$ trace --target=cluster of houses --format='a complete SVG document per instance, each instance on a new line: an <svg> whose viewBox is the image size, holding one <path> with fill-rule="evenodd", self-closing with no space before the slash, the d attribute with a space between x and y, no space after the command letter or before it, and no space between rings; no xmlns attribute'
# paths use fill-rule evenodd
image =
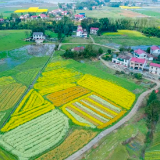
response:
<svg viewBox="0 0 160 160"><path fill-rule="evenodd" d="M133 69L135 70L139 70L143 71L144 70L149 71L149 73L152 73L157 75L160 76L160 64L154 63L152 63L153 60L157 58L160 54L160 48L157 46L152 46L150 49L150 54L140 49L136 50L135 49L132 55L120 55L114 58L112 58L112 62L123 66L127 68Z"/></svg>
<svg viewBox="0 0 160 160"><path fill-rule="evenodd" d="M87 33L86 29L83 29L82 26L79 25L77 28L76 36L79 37L87 38ZM97 34L97 33L99 29L100 28L96 28L92 27L90 29L90 34L98 35Z"/></svg>

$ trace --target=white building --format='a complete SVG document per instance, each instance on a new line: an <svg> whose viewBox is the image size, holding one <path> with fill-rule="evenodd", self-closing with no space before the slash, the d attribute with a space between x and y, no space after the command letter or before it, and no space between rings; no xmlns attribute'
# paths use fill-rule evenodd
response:
<svg viewBox="0 0 160 160"><path fill-rule="evenodd" d="M95 28L91 27L90 30L90 34L92 34L96 35L99 29L100 28Z"/></svg>
<svg viewBox="0 0 160 160"><path fill-rule="evenodd" d="M82 27L83 26L78 26L76 34L77 37L82 37L87 38L87 32L84 31Z"/></svg>
<svg viewBox="0 0 160 160"><path fill-rule="evenodd" d="M158 57L160 54L160 48L157 46L152 46L150 49L150 54L151 54L156 57Z"/></svg>
<svg viewBox="0 0 160 160"><path fill-rule="evenodd" d="M45 40L45 35L44 37L43 32L33 32L33 40L36 40L34 41L39 40Z"/></svg>
<svg viewBox="0 0 160 160"><path fill-rule="evenodd" d="M134 52L134 57L142 59L144 59L152 61L153 60L153 56L140 49L136 50Z"/></svg>
<svg viewBox="0 0 160 160"><path fill-rule="evenodd" d="M139 70L143 70L147 63L148 62L144 59L136 58L137 57L132 57L130 61L130 68L133 69Z"/></svg>
<svg viewBox="0 0 160 160"><path fill-rule="evenodd" d="M160 76L160 64L152 63L150 63L149 72L150 73L155 74L159 76Z"/></svg>
<svg viewBox="0 0 160 160"><path fill-rule="evenodd" d="M119 57L113 58L112 57L112 62L118 64L122 65L126 67L130 66L129 65L129 64L131 57L130 56L122 55L117 56Z"/></svg>

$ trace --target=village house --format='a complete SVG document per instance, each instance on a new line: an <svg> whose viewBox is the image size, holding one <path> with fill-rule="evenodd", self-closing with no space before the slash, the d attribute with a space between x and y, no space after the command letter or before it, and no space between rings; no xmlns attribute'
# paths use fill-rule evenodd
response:
<svg viewBox="0 0 160 160"><path fill-rule="evenodd" d="M38 19L38 16L36 15L32 16L31 17L32 21L34 19Z"/></svg>
<svg viewBox="0 0 160 160"><path fill-rule="evenodd" d="M78 37L82 37L87 38L87 32L83 30L82 26L78 26L77 29L76 36Z"/></svg>
<svg viewBox="0 0 160 160"><path fill-rule="evenodd" d="M74 51L79 52L84 50L84 49L83 45L82 47L76 47L71 50L72 51Z"/></svg>
<svg viewBox="0 0 160 160"><path fill-rule="evenodd" d="M142 59L144 59L152 61L153 60L153 56L140 49L136 50L134 52L134 57Z"/></svg>
<svg viewBox="0 0 160 160"><path fill-rule="evenodd" d="M60 9L55 9L57 10L53 10L48 13L53 14L55 15L62 12L64 10Z"/></svg>
<svg viewBox="0 0 160 160"><path fill-rule="evenodd" d="M83 7L83 10L87 10L88 8L87 7Z"/></svg>
<svg viewBox="0 0 160 160"><path fill-rule="evenodd" d="M62 19L62 17L57 15L57 16L54 18L58 21Z"/></svg>
<svg viewBox="0 0 160 160"><path fill-rule="evenodd" d="M149 72L150 73L155 74L159 76L160 76L160 64L152 63L150 63Z"/></svg>
<svg viewBox="0 0 160 160"><path fill-rule="evenodd" d="M126 67L130 66L129 65L129 64L131 57L127 55L119 55L118 57L112 58L112 62L118 64L122 65Z"/></svg>
<svg viewBox="0 0 160 160"><path fill-rule="evenodd" d="M90 34L92 34L96 35L99 29L100 28L96 28L92 27L90 29Z"/></svg>
<svg viewBox="0 0 160 160"><path fill-rule="evenodd" d="M76 20L83 20L84 18L84 16L82 15L76 15L74 16Z"/></svg>
<svg viewBox="0 0 160 160"><path fill-rule="evenodd" d="M2 18L0 18L0 23L3 23L4 21L4 19Z"/></svg>
<svg viewBox="0 0 160 160"><path fill-rule="evenodd" d="M29 14L24 14L26 15L21 15L19 18L22 20L29 18Z"/></svg>
<svg viewBox="0 0 160 160"><path fill-rule="evenodd" d="M48 18L46 14L41 14L38 16L42 19L47 19Z"/></svg>
<svg viewBox="0 0 160 160"><path fill-rule="evenodd" d="M68 11L62 11L61 13L63 16L68 14Z"/></svg>
<svg viewBox="0 0 160 160"><path fill-rule="evenodd" d="M43 32L33 32L33 40L44 40L45 39L45 35L44 37Z"/></svg>
<svg viewBox="0 0 160 160"><path fill-rule="evenodd" d="M147 62L146 59L139 59L141 58L132 57L130 61L130 68L133 69L139 70L143 70L146 65Z"/></svg>
<svg viewBox="0 0 160 160"><path fill-rule="evenodd" d="M160 48L157 46L152 46L150 49L150 55L151 53L154 57L158 57L160 54Z"/></svg>

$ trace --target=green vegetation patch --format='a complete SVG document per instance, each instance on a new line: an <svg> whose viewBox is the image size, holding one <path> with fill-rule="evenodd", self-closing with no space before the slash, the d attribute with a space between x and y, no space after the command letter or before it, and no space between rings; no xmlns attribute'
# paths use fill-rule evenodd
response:
<svg viewBox="0 0 160 160"><path fill-rule="evenodd" d="M6 151L0 147L0 159L3 160L16 160L19 159L15 156Z"/></svg>
<svg viewBox="0 0 160 160"><path fill-rule="evenodd" d="M104 33L100 36L93 35L92 37L93 37L96 43L105 44L110 43L114 43L126 46L126 45L129 46L142 45L159 45L160 38L152 37L147 37L140 32L136 31L128 30L118 30L118 32L112 33L113 32Z"/></svg>
<svg viewBox="0 0 160 160"><path fill-rule="evenodd" d="M30 30L4 30L2 31L1 29L0 34L0 51L9 50L10 50L21 47L25 45L30 44L30 42L25 42L24 39L28 37L26 37L26 32L30 32Z"/></svg>

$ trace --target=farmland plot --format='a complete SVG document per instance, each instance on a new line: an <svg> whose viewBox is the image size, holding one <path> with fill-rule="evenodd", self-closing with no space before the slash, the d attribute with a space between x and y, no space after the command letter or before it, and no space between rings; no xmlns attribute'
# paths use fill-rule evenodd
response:
<svg viewBox="0 0 160 160"><path fill-rule="evenodd" d="M17 83L15 83L16 81L11 77L2 77L4 78L0 78L0 111L2 111L12 108L20 98L25 91L26 89L26 87L21 84ZM4 85L1 85L2 84Z"/></svg>
<svg viewBox="0 0 160 160"><path fill-rule="evenodd" d="M21 102L20 104L12 115L10 120L9 121L1 130L3 132L5 132L15 128L35 118L52 110L55 108L54 105L47 101L45 101L43 97L35 91L32 89L24 98Z"/></svg>
<svg viewBox="0 0 160 160"><path fill-rule="evenodd" d="M0 140L0 144L7 150L16 155L20 158L24 158L29 159L29 158L41 153L42 152L57 144L59 142L64 138L67 132L69 127L68 120L64 115L57 110L56 109L52 111L43 115L24 124L2 135L0 135L1 136Z"/></svg>
<svg viewBox="0 0 160 160"><path fill-rule="evenodd" d="M126 113L126 111L119 107L110 103L104 98L94 93L89 93L91 94L88 94L67 104L62 107L63 112L70 118L71 118L74 123L78 125L94 128L98 127L96 128L102 129L110 125L116 121L122 116Z"/></svg>

